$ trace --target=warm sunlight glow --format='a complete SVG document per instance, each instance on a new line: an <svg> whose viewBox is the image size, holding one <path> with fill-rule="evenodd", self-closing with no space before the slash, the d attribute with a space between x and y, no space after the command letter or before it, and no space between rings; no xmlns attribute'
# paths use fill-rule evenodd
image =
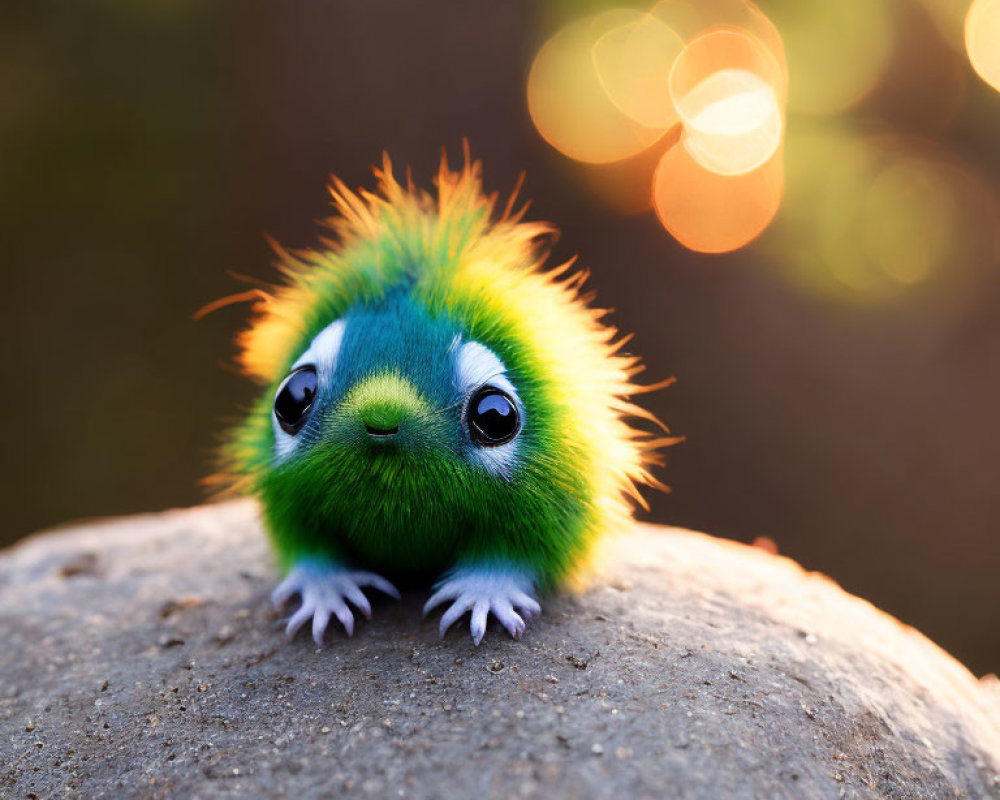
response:
<svg viewBox="0 0 1000 800"><path fill-rule="evenodd" d="M687 110L684 145L702 166L721 175L736 175L751 171L767 161L779 147L782 133L781 113L774 90L759 77L747 71L726 69L715 72L696 86L685 99L682 105Z"/></svg>
<svg viewBox="0 0 1000 800"><path fill-rule="evenodd" d="M706 252L723 252L739 248L754 239L773 218L781 201L783 180L781 160L789 73L782 39L773 23L748 0L660 0L649 12L616 8L567 25L543 45L529 71L527 94L529 113L541 136L563 154L587 165L579 170L582 179L608 206L630 214L653 206L667 230L688 248Z"/></svg>
<svg viewBox="0 0 1000 800"><path fill-rule="evenodd" d="M625 114L640 124L655 128L668 128L679 120L668 90L670 73L675 60L683 48L683 39L673 30L651 14L609 31L597 40L593 49L594 64L600 81L610 100Z"/></svg>
<svg viewBox="0 0 1000 800"><path fill-rule="evenodd" d="M626 30L643 21L646 15L640 12L616 9L569 24L545 43L534 60L528 77L527 94L529 112L539 132L551 145L569 157L588 163L607 163L629 157L647 148L663 135L664 128L644 125L627 115L609 96L598 74L597 63L615 65L614 69L607 69L618 100L648 120L663 114L664 103L654 100L648 104L636 92L633 69L615 37L599 49L600 58L595 60L595 45L611 32Z"/></svg>
<svg viewBox="0 0 1000 800"><path fill-rule="evenodd" d="M974 0L967 13L965 24L965 42L969 60L979 76L993 88L1000 92L1000 0Z"/></svg>
<svg viewBox="0 0 1000 800"><path fill-rule="evenodd" d="M670 89L684 126L684 144L694 159L706 169L722 175L736 175L752 171L770 159L780 145L783 129L782 111L776 88L783 84L783 72L769 49L748 32L734 29L717 29L700 36L688 44L676 61L671 74Z"/></svg>
<svg viewBox="0 0 1000 800"><path fill-rule="evenodd" d="M721 175L707 170L694 159L686 147L672 147L662 158L654 177L653 194L654 207L664 227L684 246L700 252L719 253L735 250L749 243L763 231L774 217L781 203L784 178L781 149L757 169L740 175Z"/></svg>
<svg viewBox="0 0 1000 800"><path fill-rule="evenodd" d="M661 20L680 34L685 41L691 41L703 33L722 28L741 30L754 37L768 49L779 69L781 79L771 83L778 93L781 104L785 102L788 80L788 70L784 44L777 28L753 3L746 0L660 0L652 9L651 15Z"/></svg>

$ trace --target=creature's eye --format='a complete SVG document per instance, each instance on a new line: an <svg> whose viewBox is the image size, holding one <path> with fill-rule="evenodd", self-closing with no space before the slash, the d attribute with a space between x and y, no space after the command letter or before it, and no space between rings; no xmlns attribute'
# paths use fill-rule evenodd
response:
<svg viewBox="0 0 1000 800"><path fill-rule="evenodd" d="M473 395L468 407L467 418L470 436L476 444L484 446L494 446L503 444L511 440L518 432L520 424L517 407L509 396L497 388L484 386Z"/></svg>
<svg viewBox="0 0 1000 800"><path fill-rule="evenodd" d="M279 387L274 404L274 412L280 426L287 434L294 435L302 427L306 420L316 394L317 384L317 374L314 366L304 366L290 373Z"/></svg>

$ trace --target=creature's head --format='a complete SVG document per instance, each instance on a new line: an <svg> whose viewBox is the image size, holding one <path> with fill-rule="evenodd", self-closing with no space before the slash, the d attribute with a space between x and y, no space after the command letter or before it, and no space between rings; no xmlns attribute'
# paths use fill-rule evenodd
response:
<svg viewBox="0 0 1000 800"><path fill-rule="evenodd" d="M281 255L288 283L258 300L254 325L241 338L243 367L270 384L256 411L238 431L228 451L230 467L260 494L272 532L294 530L297 549L311 540L321 552L324 537L335 537L341 546L387 568L435 569L447 564L457 548L495 552L500 539L512 549L535 550L546 575L564 572L581 544L628 511L621 492L635 493L635 482L653 482L646 468L655 446L664 443L630 428L624 417L642 412L627 401L637 360L618 355L614 335L577 296L578 279L555 280L563 270L542 273L537 240L550 230L509 215L492 220L493 199L481 193L477 164L455 175L442 165L436 198L395 182L387 163L380 173L381 194L358 196L336 183L333 197L341 215L331 223L341 236L324 250Z"/></svg>
<svg viewBox="0 0 1000 800"><path fill-rule="evenodd" d="M475 483L478 478L512 481L518 465L518 449L526 410L500 356L478 341L469 340L459 325L445 316L434 317L402 287L377 300L354 308L321 331L297 359L275 393L271 417L276 465L315 459L322 464L337 460L350 461L353 474L362 474L402 460L419 470L421 461L455 461L448 469L460 471L463 482Z"/></svg>

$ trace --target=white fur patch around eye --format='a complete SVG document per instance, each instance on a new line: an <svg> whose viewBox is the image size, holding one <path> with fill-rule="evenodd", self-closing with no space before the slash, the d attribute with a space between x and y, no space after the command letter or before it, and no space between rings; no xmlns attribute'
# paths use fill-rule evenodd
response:
<svg viewBox="0 0 1000 800"><path fill-rule="evenodd" d="M468 402L473 392L483 386L491 386L503 391L514 401L521 419L521 427L523 431L525 414L523 405L514 386L506 374L506 367L497 355L480 343L474 341L462 342L457 337L451 348L454 353L454 380L455 388L463 398L463 402ZM481 446L473 445L470 451L472 459L493 475L510 481L518 462L517 457L520 433L511 441L498 446ZM466 424L466 410L462 410L463 428Z"/></svg>
<svg viewBox="0 0 1000 800"><path fill-rule="evenodd" d="M506 367L497 355L479 342L469 341L461 344L457 341L453 346L456 350L454 359L455 369L455 385L460 394L465 395L484 385L491 385L502 390L518 400L516 389L506 375Z"/></svg>
<svg viewBox="0 0 1000 800"><path fill-rule="evenodd" d="M309 364L314 364L321 381L324 376L328 379L332 377L346 327L346 322L341 319L330 324L314 338L309 347L295 363L293 369Z"/></svg>
<svg viewBox="0 0 1000 800"><path fill-rule="evenodd" d="M310 364L315 366L318 380L317 394L321 394L328 389L332 381L346 326L345 320L337 320L329 325L314 338L307 349L294 363L291 371ZM272 410L271 416L275 439L275 454L279 463L289 457L295 450L300 437L286 433L280 426Z"/></svg>

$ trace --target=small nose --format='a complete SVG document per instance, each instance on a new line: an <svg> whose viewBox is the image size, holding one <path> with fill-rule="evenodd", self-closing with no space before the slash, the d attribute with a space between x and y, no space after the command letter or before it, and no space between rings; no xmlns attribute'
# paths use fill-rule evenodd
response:
<svg viewBox="0 0 1000 800"><path fill-rule="evenodd" d="M377 402L365 406L360 410L359 418L369 436L380 438L395 436L399 431L400 423L404 415L404 409L398 405L394 404Z"/></svg>
<svg viewBox="0 0 1000 800"><path fill-rule="evenodd" d="M368 435L374 438L387 438L395 436L399 431L399 426L397 425L390 428L377 428L366 424L365 427Z"/></svg>
<svg viewBox="0 0 1000 800"><path fill-rule="evenodd" d="M426 403L416 388L410 381L395 373L385 373L370 376L360 381L349 391L345 401L344 411L356 420L370 438L386 440L397 436L408 420L423 413L426 407Z"/></svg>

